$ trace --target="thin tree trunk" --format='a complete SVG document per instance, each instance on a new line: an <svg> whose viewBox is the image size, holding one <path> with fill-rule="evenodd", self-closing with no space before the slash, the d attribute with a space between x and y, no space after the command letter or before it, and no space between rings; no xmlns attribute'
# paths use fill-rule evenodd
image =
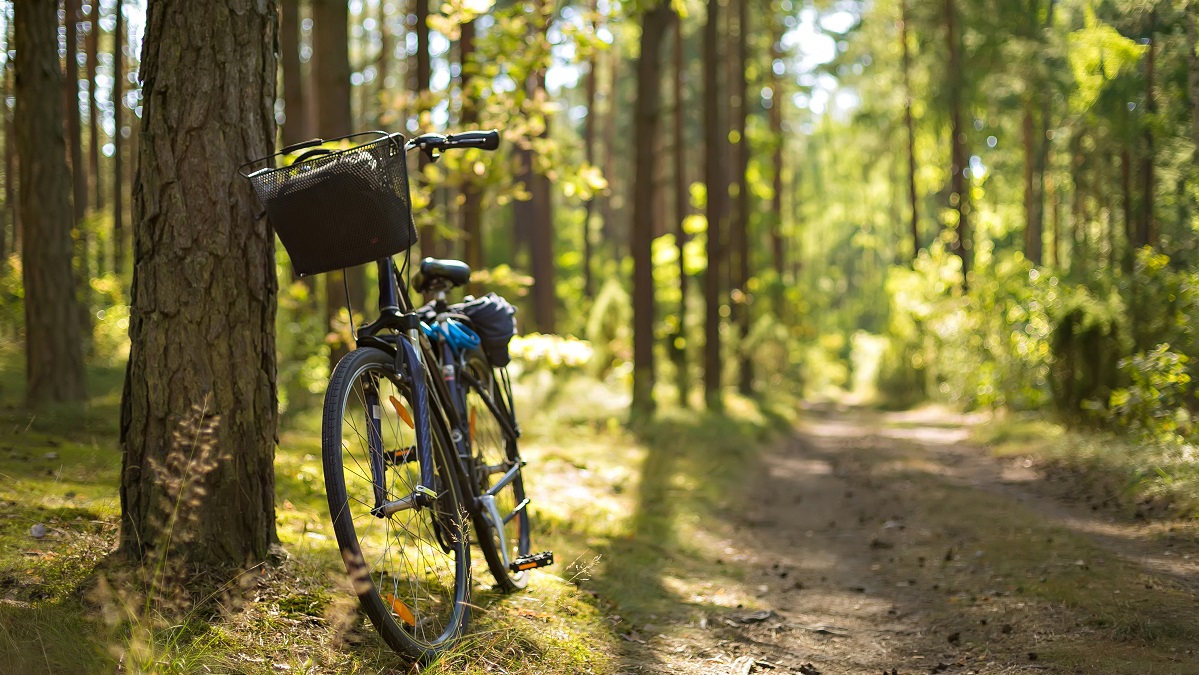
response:
<svg viewBox="0 0 1199 675"><path fill-rule="evenodd" d="M966 146L966 131L962 121L962 99L964 83L961 60L961 43L957 28L957 12L955 0L945 0L946 41L948 54L948 83L951 140L950 205L957 212L956 236L950 248L961 259L963 291L967 289L970 264L971 233L968 220L969 210L969 193L966 181L967 155Z"/></svg>
<svg viewBox="0 0 1199 675"><path fill-rule="evenodd" d="M1199 11L1199 2L1191 0L1185 6L1185 16L1187 36L1186 47L1188 71L1188 84L1191 107L1191 125L1193 145L1193 163L1199 167L1199 55L1197 51L1199 47L1199 31L1197 15Z"/></svg>
<svg viewBox="0 0 1199 675"><path fill-rule="evenodd" d="M100 23L100 9L99 2L92 2L89 18L89 32L86 40L87 60L89 127L89 171L93 184L93 197L94 209L98 211L105 209L102 175L100 169L100 139L99 112L96 101L96 76L98 65L99 37L101 32ZM99 260L104 261L104 255L98 255ZM99 271L103 272L103 262Z"/></svg>
<svg viewBox="0 0 1199 675"><path fill-rule="evenodd" d="M280 61L282 73L284 106L285 117L281 135L282 145L289 146L306 140L310 137L309 122L305 103L304 80L301 69L300 52L300 0L281 0L280 47Z"/></svg>
<svg viewBox="0 0 1199 675"><path fill-rule="evenodd" d="M907 182L910 211L910 235L913 248L911 260L915 260L921 248L919 226L918 200L916 182L916 174L915 135L913 113L913 95L910 79L911 59L908 38L908 29L907 0L900 0L901 19L902 72L904 91L905 125L907 133L907 165L908 171Z"/></svg>
<svg viewBox="0 0 1199 675"><path fill-rule="evenodd" d="M1052 194L1051 203L1051 252L1052 258L1051 262L1054 269L1061 270L1062 262L1060 247L1060 194L1057 182L1049 182L1049 188Z"/></svg>
<svg viewBox="0 0 1199 675"><path fill-rule="evenodd" d="M143 112L145 140L134 191L135 261L130 330L131 351L122 404L121 551L135 560L166 547L192 565L225 570L264 561L275 540L273 461L277 419L275 348L276 282L273 235L266 222L255 217L259 206L247 182L227 167L271 153L275 139L277 4L272 0L262 2L150 0L147 15ZM198 435L211 438L211 448L202 443L190 459L211 462L210 471L188 476L204 488L187 507L201 515L183 531L163 531L179 496L171 484L171 467L188 463ZM180 422L190 410L200 411L191 428Z"/></svg>
<svg viewBox="0 0 1199 675"><path fill-rule="evenodd" d="M661 2L644 14L637 67L637 93L633 144L635 157L633 178L634 194L632 231L634 330L633 412L640 414L651 414L655 405L653 391L655 378L654 357L655 294L653 278L652 244L654 223L652 218L657 154L654 147L660 112L660 50L662 41L670 26L673 14L668 3Z"/></svg>
<svg viewBox="0 0 1199 675"><path fill-rule="evenodd" d="M1157 230L1153 212L1155 192L1154 163L1155 159L1154 138L1151 119L1157 114L1157 105L1155 93L1156 81L1156 33L1157 14L1155 8L1150 15L1150 29L1147 50L1146 73L1146 108L1147 118L1144 125L1144 153L1142 157L1142 219L1137 238L1137 246L1157 246Z"/></svg>
<svg viewBox="0 0 1199 675"><path fill-rule="evenodd" d="M8 99L14 92L14 68L13 59L6 56L4 70L3 105L5 178L4 185L4 221L5 227L0 227L0 248L3 248L7 231L11 227L11 248L6 249L17 254L21 249L21 242L18 209L16 201L16 155L14 138L13 111L8 104ZM14 44L13 35L13 24L11 16L6 10L5 15L7 29L6 36L6 44ZM6 256L0 260L0 265L5 264Z"/></svg>
<svg viewBox="0 0 1199 675"><path fill-rule="evenodd" d="M614 203L618 193L618 187L625 183L618 174L616 162L617 125L619 110L618 102L619 92L618 84L621 59L618 50L610 50L609 63L609 80L603 144L605 156L603 172L608 181L608 191L602 204L602 232L606 247L613 258L619 260L622 256L624 238L621 233Z"/></svg>
<svg viewBox="0 0 1199 675"><path fill-rule="evenodd" d="M384 113L389 109L387 80L390 75L395 46L392 34L389 28L389 21L385 3L380 2L378 9L378 22L380 38L380 49L376 64L376 71L375 104L373 111L373 120L375 128L383 128Z"/></svg>
<svg viewBox="0 0 1199 675"><path fill-rule="evenodd" d="M87 173L83 162L79 97L78 38L79 0L64 0L65 66L65 74L63 90L68 150L72 179L74 216L78 230L87 212ZM80 231L77 245L86 252L86 232Z"/></svg>
<svg viewBox="0 0 1199 675"><path fill-rule="evenodd" d="M125 72L125 52L123 0L116 0L115 11L116 22L113 37L113 86L112 97L114 113L113 198L113 232L114 270L119 277L126 272L126 254L128 250L124 216L124 188L123 137L122 133Z"/></svg>
<svg viewBox="0 0 1199 675"><path fill-rule="evenodd" d="M746 397L753 394L753 367L752 354L746 345L752 325L751 300L748 283L751 276L750 237L750 197L747 177L750 153L747 132L747 117L749 94L747 77L749 17L748 0L736 0L738 11L736 47L737 55L735 106L736 121L734 130L738 139L733 149L736 191L736 223L733 227L734 246L737 256L737 276L734 281L738 297L732 299L736 311L740 342L738 352L739 392Z"/></svg>
<svg viewBox="0 0 1199 675"><path fill-rule="evenodd" d="M416 60L416 84L418 99L416 112L419 123L423 124L424 113L429 109L429 103L431 83L431 58L429 50L430 30L428 25L429 13L429 0L412 0L415 4L415 27L417 47L415 56ZM421 254L427 257L441 257L440 243L436 241L436 229L430 222L420 226ZM422 153L417 162L422 175L427 162ZM423 181L418 176L417 181L418 185L423 185Z"/></svg>
<svg viewBox="0 0 1199 675"><path fill-rule="evenodd" d="M684 251L688 238L684 225L689 211L689 194L686 167L686 148L684 144L684 128L686 124L684 92L684 78L685 74L683 21L681 14L675 13L673 19L675 34L673 46L673 99L674 106L673 133L674 191L675 195L676 245L678 250L679 304L677 310L677 327L670 339L670 348L676 371L676 386L681 407L688 407L688 396L691 386L689 371L687 343L687 308L688 282Z"/></svg>
<svg viewBox="0 0 1199 675"><path fill-rule="evenodd" d="M1037 200L1036 169L1038 147L1036 143L1032 100L1030 95L1025 98L1023 106L1023 122L1022 126L1024 153L1024 196L1025 216L1024 249L1025 257L1035 266L1040 266L1042 262L1042 235L1040 219L1037 212L1041 207Z"/></svg>
<svg viewBox="0 0 1199 675"><path fill-rule="evenodd" d="M317 120L317 135L323 138L333 138L352 133L351 90L348 44L349 6L342 0L312 0L314 40L315 78L318 93ZM363 311L365 302L365 278L363 266L359 266L342 271L326 274L326 318L331 329L335 329L341 309ZM342 341L336 341L330 353L330 366L334 365L346 353L349 345Z"/></svg>
<svg viewBox="0 0 1199 675"><path fill-rule="evenodd" d="M30 407L62 402L82 402L85 397L81 313L76 296L75 274L72 268L72 213L70 201L71 183L62 128L63 75L58 65L58 20L55 4L30 0L18 0L15 4L15 138L20 159L20 209L25 230L22 245L26 332L26 399Z"/></svg>
<svg viewBox="0 0 1199 675"><path fill-rule="evenodd" d="M708 409L720 410L724 407L721 394L722 374L722 359L720 339L721 279L721 253L727 197L726 185L721 167L724 160L726 137L722 132L720 109L721 105L720 66L718 47L720 37L719 24L720 0L708 0L703 42L705 167L707 235L707 267L704 277L705 305L704 390Z"/></svg>
<svg viewBox="0 0 1199 675"><path fill-rule="evenodd" d="M554 333L556 329L556 294L552 192L548 177L531 166L529 241L532 274L534 278L532 290L535 323L541 333ZM540 39L545 40L551 26L553 10L550 0L538 0ZM540 98L546 87L546 65L542 64L531 80L532 89L531 96L535 99ZM543 137L550 137L551 119L547 113ZM548 52L545 57L548 63Z"/></svg>
<svg viewBox="0 0 1199 675"><path fill-rule="evenodd" d="M583 139L585 162L589 167L595 165L594 146L596 127L597 68L598 62L595 49L588 54L588 70L585 77L586 115L584 122ZM589 299L594 299L595 293L593 273L593 247L591 225L595 202L594 194L584 203L584 216L582 225L584 296ZM589 7L591 26L595 30L595 18L597 11L597 0L591 0Z"/></svg>
<svg viewBox="0 0 1199 675"><path fill-rule="evenodd" d="M461 217L462 230L465 240L465 261L473 270L480 270L484 267L481 219L481 200L473 171L468 170L463 174ZM474 79L477 69L475 62L475 24L473 20L461 25L459 46L462 101L460 125L463 129L472 129L478 125L478 112L474 103L476 97Z"/></svg>

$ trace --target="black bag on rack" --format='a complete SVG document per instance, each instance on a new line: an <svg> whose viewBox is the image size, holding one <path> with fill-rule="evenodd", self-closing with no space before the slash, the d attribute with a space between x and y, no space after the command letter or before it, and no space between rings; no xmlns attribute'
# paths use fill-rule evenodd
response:
<svg viewBox="0 0 1199 675"><path fill-rule="evenodd" d="M511 361L508 349L511 338L516 334L515 307L502 297L494 293L489 294L452 307L452 311L460 313L469 318L474 329L481 339L481 346L494 367L506 367Z"/></svg>

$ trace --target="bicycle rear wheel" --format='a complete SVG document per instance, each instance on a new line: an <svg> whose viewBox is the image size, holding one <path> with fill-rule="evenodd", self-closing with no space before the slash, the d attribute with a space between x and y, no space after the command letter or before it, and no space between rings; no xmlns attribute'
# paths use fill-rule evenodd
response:
<svg viewBox="0 0 1199 675"><path fill-rule="evenodd" d="M530 552L530 517L523 476L523 463L519 455L513 423L504 421L510 409L501 405L502 395L486 356L479 352L469 354L466 363L466 419L473 458L475 487L482 500L475 521L478 542L488 566L500 589L507 592L525 588L529 577L529 571L513 571L509 566L512 561Z"/></svg>
<svg viewBox="0 0 1199 675"><path fill-rule="evenodd" d="M435 655L461 634L469 614L470 571L467 518L449 460L445 430L434 422L432 432L433 485L424 486L436 494L431 505L400 509L386 516L372 514L380 499L386 503L412 498L407 504L418 503L421 464L414 425L418 413L411 387L395 374L394 357L376 348L359 348L339 361L326 392L322 439L326 490L337 540L360 603L382 637L393 649L419 659Z"/></svg>

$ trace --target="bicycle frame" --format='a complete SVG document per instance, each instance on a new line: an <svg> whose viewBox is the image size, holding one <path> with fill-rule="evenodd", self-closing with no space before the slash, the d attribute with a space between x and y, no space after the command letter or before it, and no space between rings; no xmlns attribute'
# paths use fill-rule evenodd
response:
<svg viewBox="0 0 1199 675"><path fill-rule="evenodd" d="M472 516L481 512L492 522L500 537L505 563L509 557L502 526L528 505L527 499L510 514L500 515L493 497L515 479L522 467L476 467L472 451L468 422L462 418L468 389L473 384L486 405L503 426L503 432L513 438L519 437L511 407L511 385L504 377L505 392L497 398L486 392L465 363L465 354L453 348L446 340L430 341L424 334L421 323L410 301L408 290L391 257L376 261L378 284L378 318L357 330L356 341L359 346L373 346L396 356L396 372L412 384L416 399L417 458L420 463L420 483L413 495L390 501L386 499L386 472L388 467L380 427L380 401L368 392L371 464L375 503L372 513L379 517L385 517L401 510L430 506L437 496L433 486L433 417L430 412L434 405L445 415L444 421L449 437L444 439L454 450L453 471ZM438 327L451 320L446 316L445 292L439 291L434 305ZM505 475L486 491L480 492L481 470L487 470L489 475L503 471ZM426 386L433 383L431 397Z"/></svg>

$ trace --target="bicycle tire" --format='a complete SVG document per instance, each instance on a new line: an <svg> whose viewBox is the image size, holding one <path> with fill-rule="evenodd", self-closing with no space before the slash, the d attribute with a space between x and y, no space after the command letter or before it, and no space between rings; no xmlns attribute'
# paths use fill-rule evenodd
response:
<svg viewBox="0 0 1199 675"><path fill-rule="evenodd" d="M530 553L531 515L527 506L522 463L515 434L511 430L515 423L505 426L498 417L507 413L498 403L500 392L488 359L481 350L468 352L465 364L470 376L466 380L466 409L464 416L471 441L472 467L476 494L482 496L508 472L514 470L515 474L509 483L495 495L496 510L501 517L513 512L510 521L502 525L506 547L501 547L500 537L485 506L481 502L474 514L476 539L498 588L506 593L526 588L529 578L529 571L513 572L508 566L508 561ZM484 394L493 401L489 406Z"/></svg>
<svg viewBox="0 0 1199 675"><path fill-rule="evenodd" d="M387 644L396 651L420 660L433 657L459 638L469 619L470 569L468 521L460 489L449 462L448 436L435 413L430 416L435 481L431 488L439 495L432 506L403 510L382 518L370 513L374 498L371 460L379 461L386 478L384 485L388 501L414 494L420 467L413 422L416 410L411 389L396 375L394 356L369 346L352 351L338 362L325 395L322 444L326 491L338 544L361 606ZM375 429L388 458L371 448L371 435ZM367 410L373 409L374 424L367 417Z"/></svg>

